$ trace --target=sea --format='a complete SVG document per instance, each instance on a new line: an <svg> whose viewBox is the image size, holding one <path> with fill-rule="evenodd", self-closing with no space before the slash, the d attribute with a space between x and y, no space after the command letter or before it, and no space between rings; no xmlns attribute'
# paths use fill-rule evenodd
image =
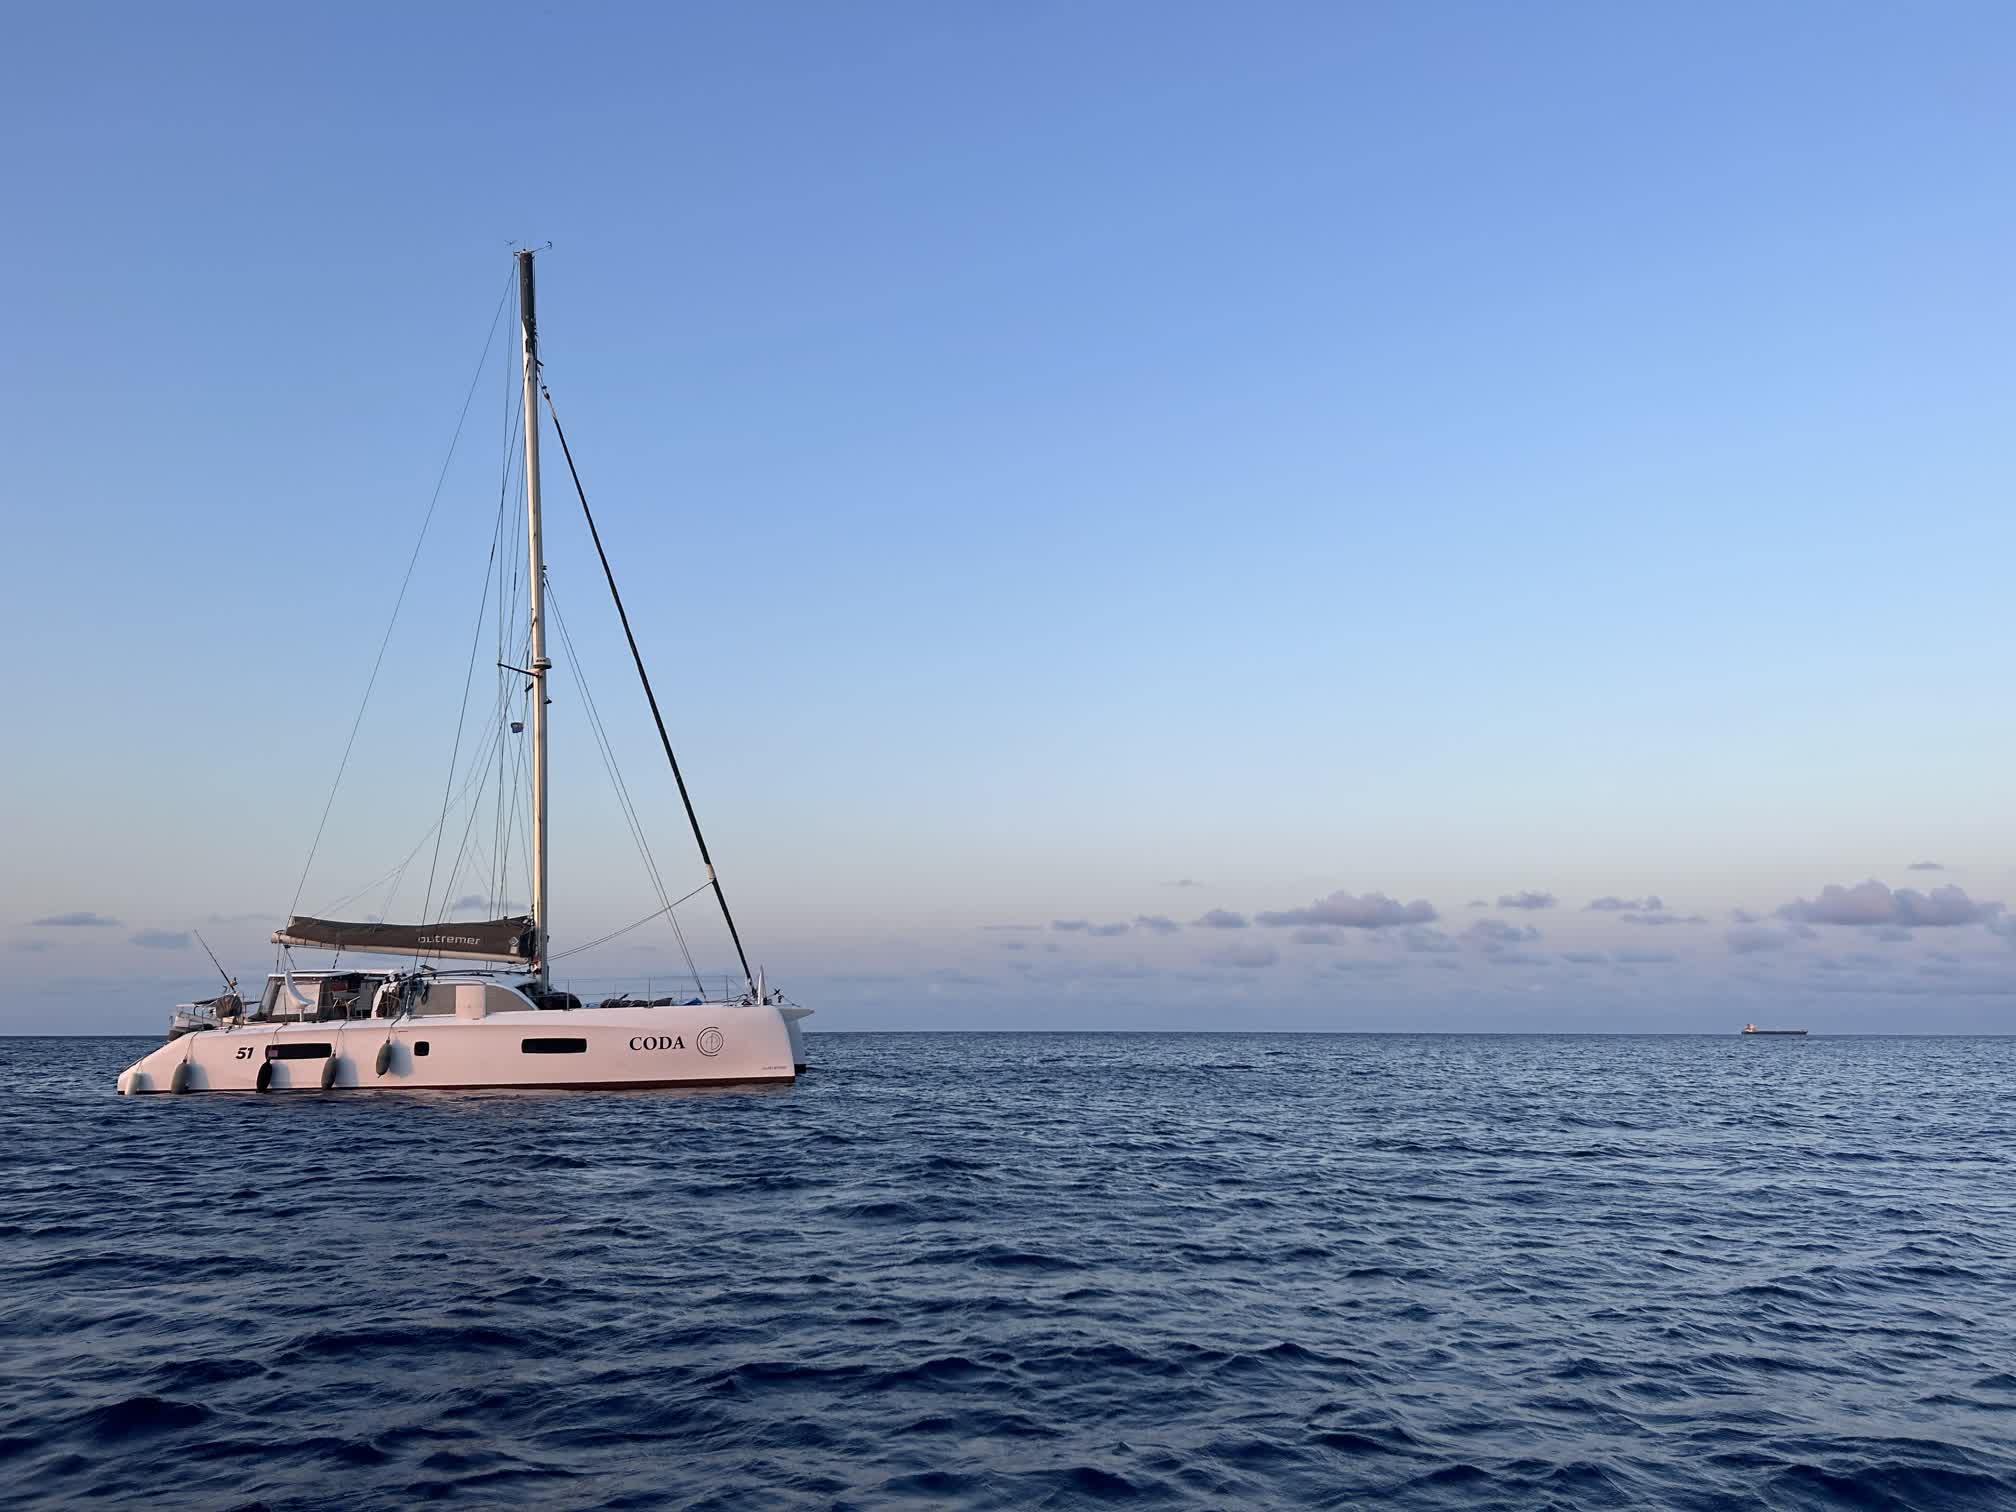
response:
<svg viewBox="0 0 2016 1512"><path fill-rule="evenodd" d="M2016 1508L2016 1039L833 1032L809 1037L813 1068L793 1088L683 1093L115 1097L114 1077L150 1040L0 1039L0 1505L249 1508L468 1506L826 1508Z"/></svg>

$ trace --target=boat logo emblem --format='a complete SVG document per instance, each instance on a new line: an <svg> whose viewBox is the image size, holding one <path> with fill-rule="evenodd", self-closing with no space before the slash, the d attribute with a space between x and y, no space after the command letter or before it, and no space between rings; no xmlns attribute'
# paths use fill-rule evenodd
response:
<svg viewBox="0 0 2016 1512"><path fill-rule="evenodd" d="M702 1030L696 1039L696 1046L701 1054L709 1057L717 1055L724 1046L724 1036L717 1027L709 1027Z"/></svg>

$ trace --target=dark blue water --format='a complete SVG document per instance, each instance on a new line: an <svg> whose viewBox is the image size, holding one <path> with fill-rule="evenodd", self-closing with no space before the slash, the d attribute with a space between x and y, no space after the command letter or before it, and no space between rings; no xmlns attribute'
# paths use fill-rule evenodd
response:
<svg viewBox="0 0 2016 1512"><path fill-rule="evenodd" d="M1396 1508L2016 1508L2016 1040L965 1035L814 1036L815 1071L795 1088L767 1093L113 1098L112 1079L144 1041L0 1039L0 1502L400 1506L421 1498L566 1506L1388 1506Z"/></svg>

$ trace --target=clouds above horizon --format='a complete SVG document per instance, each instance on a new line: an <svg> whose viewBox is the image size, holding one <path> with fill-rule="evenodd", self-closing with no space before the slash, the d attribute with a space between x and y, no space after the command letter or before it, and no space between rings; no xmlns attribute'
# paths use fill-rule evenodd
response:
<svg viewBox="0 0 2016 1512"><path fill-rule="evenodd" d="M92 928L112 928L123 927L119 919L88 911L75 911L38 918L32 921L33 927Z"/></svg>
<svg viewBox="0 0 2016 1512"><path fill-rule="evenodd" d="M1377 891L1359 896L1340 890L1300 908L1260 912L1254 916L1259 924L1270 927L1335 927L1373 929L1432 923L1440 916L1433 905L1421 898L1404 904Z"/></svg>
<svg viewBox="0 0 2016 1512"><path fill-rule="evenodd" d="M1071 913L1032 924L1003 923L978 926L1005 935L980 964L949 962L931 978L930 991L982 992L1011 983L1126 980L1177 1000L1210 984L1242 995L1279 993L1354 976L1383 983L1396 1000L1474 993L1481 1005L1551 984L1570 996L1610 988L1639 997L1669 990L1756 993L1804 990L1887 992L1922 990L1917 984L1949 979L1975 987L2008 977L2016 927L2001 903L1973 900L1957 887L1893 890L1873 880L1850 888L1831 885L1772 910L1717 906L1713 932L1705 913L1678 912L1657 892L1592 896L1557 926L1563 938L1548 949L1532 915L1572 907L1551 890L1534 886L1475 900L1474 909L1450 925L1436 903L1377 892L1334 891L1295 908L1211 908L1187 921L1163 913ZM1919 976L1925 955L1912 949L1914 926L1984 923L2004 938L1951 959L1939 976ZM1827 926L1856 927L1868 943L1859 953L1826 954L1801 947ZM1683 945L1678 951L1619 948L1619 938L1653 929Z"/></svg>
<svg viewBox="0 0 2016 1512"><path fill-rule="evenodd" d="M1513 925L1497 919L1481 919L1472 923L1464 932L1463 939L1467 942L1481 946L1487 953L1496 953L1516 944L1540 940L1541 930L1531 926Z"/></svg>
<svg viewBox="0 0 2016 1512"><path fill-rule="evenodd" d="M1712 973L1731 956L1764 958L1816 937L1816 926L1859 927L1869 940L1900 949L1911 945L1913 928L1985 924L2016 945L2016 929L2001 902L1972 899L1958 886L1893 890L1873 879L1850 888L1832 885L1767 912L1736 907L1725 910L1730 927L1677 951L1621 949L1591 934L1605 915L1632 929L1655 929L1678 937L1711 922L1703 913L1679 913L1658 893L1600 895L1581 905L1582 925L1570 918L1563 946L1545 954L1532 948L1543 938L1541 929L1501 917L1471 917L1460 931L1444 930L1438 906L1424 898L1404 900L1381 891L1335 891L1298 907L1245 912L1217 906L1188 921L1147 912L1102 923L1095 915L1052 918L1042 925L993 924L982 929L1021 933L1040 929L1060 943L1043 944L1042 951L1091 960L1070 947L1070 936L1090 940L1180 937L1190 928L1220 937L1259 927L1285 933L1282 945L1315 948L1282 952L1260 940L1199 949L1186 969L1181 954L1150 970L1163 975L1225 967L1308 969L1327 959L1334 969L1373 969L1365 962L1381 958L1349 952L1350 967L1336 966L1353 934L1387 941L1401 952L1384 958L1388 972L1461 971L1500 965L1590 969L1606 967L1629 976L1636 968L1673 966ZM1562 907L1558 894L1537 886L1496 895L1499 908L1528 915ZM1800 952L1800 972L1811 966L1814 956ZM1010 941L1005 954L1023 955Z"/></svg>
<svg viewBox="0 0 2016 1512"><path fill-rule="evenodd" d="M1242 914L1220 908L1213 908L1192 922L1199 927L1219 929L1242 929L1248 927L1250 921Z"/></svg>
<svg viewBox="0 0 2016 1512"><path fill-rule="evenodd" d="M1992 924L2008 917L2002 902L1971 899L1961 887L1946 885L1922 892L1869 880L1852 887L1825 885L1815 898L1798 898L1766 914L1739 907L1726 911L1732 925L1721 941L1734 954L1753 954L1784 947L1821 925L1861 927L1872 940L1908 945L1912 928ZM1340 889L1300 907L1244 912L1217 906L1187 922L1197 930L1231 932L1258 926L1289 931L1290 944L1333 948L1343 943L1345 930L1398 938L1410 956L1452 954L1463 947L1495 955L1542 938L1538 929L1483 917L1455 936L1433 927L1442 915L1425 897L1406 901L1376 890L1360 894ZM989 931L1046 931L1089 939L1181 935L1185 924L1167 915L1146 913L1105 923L1083 916L1052 918L1046 926L1011 924L980 925ZM1703 913L1676 913L1659 893L1601 895L1583 904L1582 914L1609 915L1628 926L1666 930L1707 925ZM1567 942L1579 948L1554 958L1578 965L1666 963L1675 959L1670 953L1600 950L1587 938ZM1530 888L1498 895L1499 907L1531 913L1558 908L1559 896L1546 889ZM1257 959L1260 947L1244 953Z"/></svg>
<svg viewBox="0 0 2016 1512"><path fill-rule="evenodd" d="M1943 928L1990 923L2005 912L2001 901L1973 901L1961 887L1949 884L1924 893L1908 888L1893 890L1880 880L1870 879L1851 887L1829 884L1813 899L1799 898L1776 909L1778 917L1810 925L1851 925Z"/></svg>

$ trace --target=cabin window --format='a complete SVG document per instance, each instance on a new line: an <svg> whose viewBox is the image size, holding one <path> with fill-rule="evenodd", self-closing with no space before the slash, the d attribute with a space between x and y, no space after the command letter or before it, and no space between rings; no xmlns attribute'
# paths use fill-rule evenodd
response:
<svg viewBox="0 0 2016 1512"><path fill-rule="evenodd" d="M586 1053L587 1043L586 1038L547 1037L543 1038L524 1038L521 1043L522 1052L526 1054L559 1054Z"/></svg>
<svg viewBox="0 0 2016 1512"><path fill-rule="evenodd" d="M324 1059L331 1055L333 1046L325 1042L283 1042L270 1045L267 1050L267 1059L272 1060L291 1060Z"/></svg>
<svg viewBox="0 0 2016 1512"><path fill-rule="evenodd" d="M412 1048L412 1054L417 1057L428 1056L430 1048L428 1041L414 1041Z"/></svg>

